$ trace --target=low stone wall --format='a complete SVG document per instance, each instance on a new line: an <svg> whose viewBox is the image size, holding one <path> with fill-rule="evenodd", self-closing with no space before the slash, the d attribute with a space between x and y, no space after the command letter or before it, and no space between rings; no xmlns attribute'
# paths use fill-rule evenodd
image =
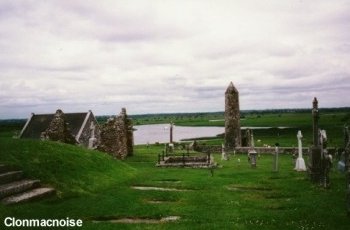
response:
<svg viewBox="0 0 350 230"><path fill-rule="evenodd" d="M218 165L214 162L214 158L211 156L200 156L174 156L166 157L165 156L163 160L160 160L161 156L159 155L158 163L155 165L158 167L171 167L192 168L212 168L217 166Z"/></svg>
<svg viewBox="0 0 350 230"><path fill-rule="evenodd" d="M199 145L193 150L206 153L208 152L213 153L221 153L222 151L222 146L218 145ZM275 147L256 147L254 148L258 154L270 154L275 153ZM296 147L279 147L279 153L282 154L297 154L298 152L298 148ZM224 150L228 153L234 153L232 152L239 153L248 153L248 151L252 148L250 147L235 147L237 148L226 149ZM336 148L332 147L328 147L330 148L326 148L331 155L335 155L336 151ZM309 152L309 148L304 146L303 150L303 154L305 154Z"/></svg>
<svg viewBox="0 0 350 230"><path fill-rule="evenodd" d="M164 162L167 163L172 163L189 162L187 163L192 162L208 162L208 157L204 156L206 157L191 157L186 156L182 157L169 157L165 158Z"/></svg>

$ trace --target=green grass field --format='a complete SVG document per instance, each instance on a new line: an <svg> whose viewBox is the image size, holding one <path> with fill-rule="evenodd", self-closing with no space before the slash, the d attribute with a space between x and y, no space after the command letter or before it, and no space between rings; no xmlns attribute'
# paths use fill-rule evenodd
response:
<svg viewBox="0 0 350 230"><path fill-rule="evenodd" d="M334 169L331 174L331 188L326 190L310 183L305 173L295 172L291 156L285 155L281 157L279 172L272 172L273 159L271 155L262 155L255 170L249 167L246 155L233 155L229 161L221 162L219 154L214 157L220 165L212 176L208 169L155 168L156 154L162 150L154 145L149 148L142 146L135 147L135 155L123 162L115 160L100 152L84 150L78 147L58 143L11 139L2 142L0 161L22 167L29 176L40 179L58 189L58 196L40 201L8 207L0 206L1 220L10 215L19 218L80 218L84 221L83 229L349 229L350 219L346 216L345 201L345 177ZM179 220L167 223L137 224L110 223L106 221L96 223L92 220L106 220L112 218L134 218L157 219L169 216L180 216ZM132 189L131 186L147 186L182 189L186 191L144 191ZM150 203L150 201L164 201L161 203Z"/></svg>
<svg viewBox="0 0 350 230"><path fill-rule="evenodd" d="M311 112L289 112L287 113L250 113L244 115L240 122L242 127L272 127L269 129L255 129L254 132L255 146L263 146L263 144L274 146L277 142L282 146L296 146L297 142L296 136L299 129L303 134L303 141L304 145L308 146L312 144L312 117ZM344 145L343 136L343 128L345 123L350 123L349 115L349 111L329 111L320 111L319 127L326 130L328 139L329 146L336 147L341 147ZM215 113L210 116L193 116L175 120L175 125L184 126L224 126L223 114L217 114ZM208 143L215 144L220 144L223 142L223 138L213 138ZM279 127L289 127L286 129L276 129Z"/></svg>
<svg viewBox="0 0 350 230"><path fill-rule="evenodd" d="M3 224L4 218L9 216L21 219L59 219L68 217L83 220L83 229L350 229L350 218L346 215L345 196L345 175L338 172L334 166L331 172L331 187L325 190L309 182L306 173L293 171L294 163L290 155L280 156L280 172L272 172L273 158L270 154L262 155L258 160L256 169L250 168L246 155L237 154L228 161L220 161L221 155L216 153L215 158L219 165L212 176L209 169L160 168L155 167L157 156L164 146L135 146L135 155L123 161L115 160L103 153L69 145L47 141L43 142L32 140L13 139L14 129L10 128L0 131L0 162L16 166L24 170L27 176L39 179L45 184L55 187L58 191L57 196L39 201L11 206L0 205L1 229L6 229ZM304 137L311 139L311 131L309 114L300 114L295 116L271 114L267 115L247 117L242 122L244 126L283 126L294 127L279 135L279 142L287 144L296 143L296 130L305 127ZM327 129L329 137L337 144L342 145L342 120L347 114L341 114L322 116L320 122ZM110 219L129 218L147 220L159 219L169 216L179 216L179 220L169 222L151 223L110 223ZM132 189L132 186L146 186L178 189L182 191L148 191ZM271 129L270 132L255 133L256 138L276 143L275 134Z"/></svg>

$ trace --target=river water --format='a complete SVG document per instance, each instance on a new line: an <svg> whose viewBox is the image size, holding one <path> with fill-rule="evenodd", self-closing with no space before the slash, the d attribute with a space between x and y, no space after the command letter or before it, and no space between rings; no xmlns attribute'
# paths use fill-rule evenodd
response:
<svg viewBox="0 0 350 230"><path fill-rule="evenodd" d="M134 133L134 145L145 144L154 144L155 142L164 143L168 143L170 138L170 128L169 124L155 124L151 125L134 126L135 130ZM173 126L173 141L177 142L182 139L191 138L206 137L215 136L224 133L224 127L200 127L178 126Z"/></svg>
<svg viewBox="0 0 350 230"><path fill-rule="evenodd" d="M168 143L170 139L170 124L154 124L150 125L133 126L137 130L134 133L134 145L145 144L154 144L155 142L164 143ZM179 126L173 126L173 141L178 142L183 139L203 137L211 137L215 136L219 134L223 134L225 131L224 127L217 127L209 126L201 127ZM273 127L241 127L241 129L268 129ZM289 128L290 127L275 127L281 129Z"/></svg>

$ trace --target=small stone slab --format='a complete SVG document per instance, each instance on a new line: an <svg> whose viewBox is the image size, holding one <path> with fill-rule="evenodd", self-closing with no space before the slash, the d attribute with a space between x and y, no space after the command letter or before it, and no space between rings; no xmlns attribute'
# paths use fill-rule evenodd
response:
<svg viewBox="0 0 350 230"><path fill-rule="evenodd" d="M153 204L164 204L169 203L173 203L176 201L166 200L147 200L146 203Z"/></svg>
<svg viewBox="0 0 350 230"><path fill-rule="evenodd" d="M188 190L181 189L171 188L156 187L140 186L132 186L133 189L140 190L144 190L146 191L151 190L156 191L154 190L159 191L190 191Z"/></svg>
<svg viewBox="0 0 350 230"><path fill-rule="evenodd" d="M19 180L21 181L16 181L11 183L0 185L0 198L6 197L7 196L12 195L26 191L30 189L36 188L40 186L40 180Z"/></svg>
<svg viewBox="0 0 350 230"><path fill-rule="evenodd" d="M15 195L8 197L2 200L3 203L7 205L11 204L15 204L32 200L44 197L44 196L48 196L55 193L55 189L51 188L38 188L36 189L30 190L30 191Z"/></svg>
<svg viewBox="0 0 350 230"><path fill-rule="evenodd" d="M0 164L0 171L1 173L4 172L8 171L8 167L6 165L2 164Z"/></svg>
<svg viewBox="0 0 350 230"><path fill-rule="evenodd" d="M23 174L23 172L21 171L9 171L11 172L7 172L0 174L0 184L4 184L18 180L22 178Z"/></svg>

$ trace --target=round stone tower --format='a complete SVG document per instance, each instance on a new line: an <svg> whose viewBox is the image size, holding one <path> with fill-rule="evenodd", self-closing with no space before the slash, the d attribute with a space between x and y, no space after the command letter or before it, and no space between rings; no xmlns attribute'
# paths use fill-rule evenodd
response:
<svg viewBox="0 0 350 230"><path fill-rule="evenodd" d="M241 140L240 119L239 98L239 94L237 90L234 86L232 82L231 82L228 87L225 93L225 146L227 149L231 149L235 147L240 147L241 145Z"/></svg>

